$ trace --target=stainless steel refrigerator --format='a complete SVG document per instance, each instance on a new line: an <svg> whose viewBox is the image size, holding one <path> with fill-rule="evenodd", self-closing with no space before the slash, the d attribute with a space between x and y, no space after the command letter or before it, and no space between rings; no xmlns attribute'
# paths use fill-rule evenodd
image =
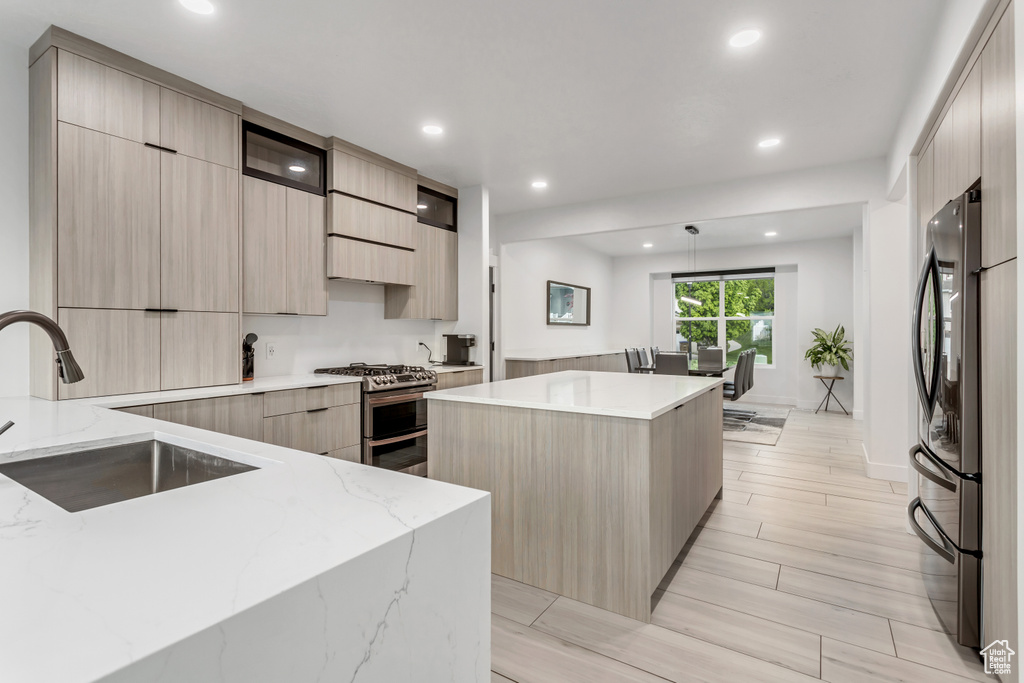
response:
<svg viewBox="0 0 1024 683"><path fill-rule="evenodd" d="M921 554L921 569L934 610L948 631L964 646L980 647L981 601L981 513L982 469L980 439L979 309L979 279L981 256L981 193L976 187L947 203L928 224L924 260L914 308L913 351L918 393L918 442L909 452L910 463L918 478L918 496L908 506L911 527L932 552Z"/></svg>

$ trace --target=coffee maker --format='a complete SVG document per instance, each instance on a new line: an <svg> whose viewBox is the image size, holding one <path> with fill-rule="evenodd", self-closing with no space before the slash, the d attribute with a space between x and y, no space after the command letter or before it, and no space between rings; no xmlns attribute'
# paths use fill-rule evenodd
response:
<svg viewBox="0 0 1024 683"><path fill-rule="evenodd" d="M470 361L469 353L469 349L476 345L476 340L475 335L469 334L443 334L446 345L446 352L444 365L458 365L463 366L475 364Z"/></svg>

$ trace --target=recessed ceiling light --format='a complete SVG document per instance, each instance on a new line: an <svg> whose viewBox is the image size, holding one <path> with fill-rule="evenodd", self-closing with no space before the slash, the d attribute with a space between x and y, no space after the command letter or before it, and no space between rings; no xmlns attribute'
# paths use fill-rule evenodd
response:
<svg viewBox="0 0 1024 683"><path fill-rule="evenodd" d="M429 135L439 135L443 133L443 128L439 126L435 125L425 125L422 129L423 132Z"/></svg>
<svg viewBox="0 0 1024 683"><path fill-rule="evenodd" d="M769 138L761 141L757 144L761 148L768 148L776 146L780 144L781 140L777 138Z"/></svg>
<svg viewBox="0 0 1024 683"><path fill-rule="evenodd" d="M729 41L730 46L740 48L747 47L757 42L762 35L760 31L756 29L747 29L734 34Z"/></svg>
<svg viewBox="0 0 1024 683"><path fill-rule="evenodd" d="M180 4L194 13L207 15L212 14L215 10L214 5L208 0L179 0Z"/></svg>
<svg viewBox="0 0 1024 683"><path fill-rule="evenodd" d="M773 231L769 232L766 232L765 235L767 237L773 237L777 235L777 232Z"/></svg>
<svg viewBox="0 0 1024 683"><path fill-rule="evenodd" d="M416 208L419 210L424 210L428 208L428 206L424 204L418 204Z"/></svg>
<svg viewBox="0 0 1024 683"><path fill-rule="evenodd" d="M536 189L545 189L548 185L547 181L541 180L537 180L532 182L532 187Z"/></svg>
<svg viewBox="0 0 1024 683"><path fill-rule="evenodd" d="M296 173L303 173L306 171L305 167L297 164L289 165L289 170Z"/></svg>
<svg viewBox="0 0 1024 683"><path fill-rule="evenodd" d="M650 243L645 243L641 246L643 246L643 248L652 248L654 244Z"/></svg>

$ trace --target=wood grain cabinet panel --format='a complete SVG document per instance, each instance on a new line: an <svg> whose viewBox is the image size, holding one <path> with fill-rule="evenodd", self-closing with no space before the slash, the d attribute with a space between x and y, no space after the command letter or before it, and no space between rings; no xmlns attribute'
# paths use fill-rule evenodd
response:
<svg viewBox="0 0 1024 683"><path fill-rule="evenodd" d="M124 413L150 418L153 418L154 414L154 406L150 403L149 405L131 406L114 409Z"/></svg>
<svg viewBox="0 0 1024 683"><path fill-rule="evenodd" d="M139 143L65 123L58 123L58 279L58 305L62 307L123 308L160 308L160 153Z"/></svg>
<svg viewBox="0 0 1024 683"><path fill-rule="evenodd" d="M122 310L61 308L58 315L58 322L66 335L85 376L81 382L70 384L59 384L59 398L66 399L156 391L160 389L160 355L161 343L160 314L142 311Z"/></svg>
<svg viewBox="0 0 1024 683"><path fill-rule="evenodd" d="M1017 265L1015 260L984 271L980 278L981 318L981 434L984 475L984 493L982 497L983 581L983 642L1006 638L1018 643L1017 604L1019 597L1017 582L1017 426L1015 418L1017 411L1017 337L1016 333L1017 289Z"/></svg>
<svg viewBox="0 0 1024 683"><path fill-rule="evenodd" d="M952 147L953 188L954 194L962 194L981 176L981 68L977 63L964 82L954 101L951 109L953 118Z"/></svg>
<svg viewBox="0 0 1024 683"><path fill-rule="evenodd" d="M955 195L954 184L953 147L953 117L951 111L948 110L934 136L933 142L934 166L934 183L932 215L939 211Z"/></svg>
<svg viewBox="0 0 1024 683"><path fill-rule="evenodd" d="M324 197L287 187L286 218L286 304L284 310L290 314L327 316L326 238L325 223L326 201Z"/></svg>
<svg viewBox="0 0 1024 683"><path fill-rule="evenodd" d="M215 106L166 88L160 88L160 144L181 154L235 169L239 166L239 116Z"/></svg>
<svg viewBox="0 0 1024 683"><path fill-rule="evenodd" d="M1016 192L1015 91L1014 62L1014 7L1011 3L996 27L981 55L981 171L984 208L982 215L982 266L991 266L1016 256Z"/></svg>
<svg viewBox="0 0 1024 683"><path fill-rule="evenodd" d="M259 395L239 395L189 401L156 404L153 408L153 417L157 419L257 441L263 441L263 397Z"/></svg>
<svg viewBox="0 0 1024 683"><path fill-rule="evenodd" d="M330 212L330 233L410 249L416 249L415 232L417 226L416 217L411 214L332 192L329 196Z"/></svg>
<svg viewBox="0 0 1024 683"><path fill-rule="evenodd" d="M451 320L458 320L458 233L424 224L416 224L416 248L412 270L413 282L411 287L387 287L385 299L385 318Z"/></svg>
<svg viewBox="0 0 1024 683"><path fill-rule="evenodd" d="M359 418L359 405L353 404L337 407L280 415L264 418L264 438L266 442L285 447L323 455L351 446L359 444L361 437Z"/></svg>
<svg viewBox="0 0 1024 683"><path fill-rule="evenodd" d="M361 463L362 459L362 453L361 446L357 444L354 445L328 452L327 457L348 461L348 462Z"/></svg>
<svg viewBox="0 0 1024 683"><path fill-rule="evenodd" d="M918 244L923 245L927 243L925 239L928 223L934 215L933 207L934 187L934 160L933 145L930 143L918 157L917 188L918 234Z"/></svg>
<svg viewBox="0 0 1024 683"><path fill-rule="evenodd" d="M160 389L165 390L239 383L241 379L239 318L237 314L181 311L176 313L162 313L160 325Z"/></svg>
<svg viewBox="0 0 1024 683"><path fill-rule="evenodd" d="M328 241L328 278L345 279L385 284L413 284L414 262L414 255L413 251L334 236L329 236Z"/></svg>
<svg viewBox="0 0 1024 683"><path fill-rule="evenodd" d="M438 390L454 388L479 384L483 382L483 368L454 372L448 372L438 373L438 380L436 388Z"/></svg>
<svg viewBox="0 0 1024 683"><path fill-rule="evenodd" d="M417 181L416 177L397 172L353 155L335 149L329 152L329 187L333 190L372 201L415 214L417 199Z"/></svg>
<svg viewBox="0 0 1024 683"><path fill-rule="evenodd" d="M287 212L287 192L284 186L247 176L243 176L243 204L242 227L243 251L243 312L270 314L288 312L287 281L288 255L287 232L285 228Z"/></svg>
<svg viewBox="0 0 1024 683"><path fill-rule="evenodd" d="M196 311L239 312L239 261L238 172L223 166L180 155L163 153L161 170L161 282L162 308Z"/></svg>
<svg viewBox="0 0 1024 683"><path fill-rule="evenodd" d="M137 142L160 144L160 87L142 79L63 50L58 50L57 101L57 119L62 121Z"/></svg>

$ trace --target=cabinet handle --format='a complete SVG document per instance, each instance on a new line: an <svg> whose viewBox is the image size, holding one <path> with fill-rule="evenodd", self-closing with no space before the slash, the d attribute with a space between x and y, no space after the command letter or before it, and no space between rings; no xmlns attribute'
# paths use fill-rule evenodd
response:
<svg viewBox="0 0 1024 683"><path fill-rule="evenodd" d="M179 313L178 309L166 308L146 308L144 312L159 313Z"/></svg>
<svg viewBox="0 0 1024 683"><path fill-rule="evenodd" d="M329 454L329 452L321 452L323 453L319 453L319 455L324 456L328 456Z"/></svg>
<svg viewBox="0 0 1024 683"><path fill-rule="evenodd" d="M321 408L308 410L305 412L310 413L317 413L326 411L330 408L326 407Z"/></svg>
<svg viewBox="0 0 1024 683"><path fill-rule="evenodd" d="M278 315L293 315L297 317L298 313L292 312L279 312L275 314Z"/></svg>
<svg viewBox="0 0 1024 683"><path fill-rule="evenodd" d="M144 143L144 146L158 150L164 152L172 154L178 154L177 150L147 142L148 143Z"/></svg>

